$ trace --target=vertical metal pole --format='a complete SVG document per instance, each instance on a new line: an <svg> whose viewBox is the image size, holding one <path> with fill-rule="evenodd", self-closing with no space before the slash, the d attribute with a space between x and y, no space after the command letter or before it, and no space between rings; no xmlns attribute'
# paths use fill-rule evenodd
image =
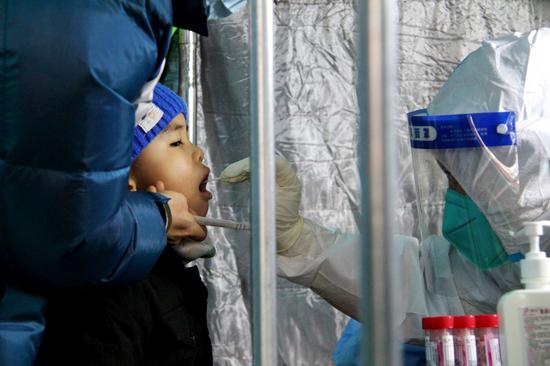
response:
<svg viewBox="0 0 550 366"><path fill-rule="evenodd" d="M180 61L179 74L179 87L178 94L183 97L187 103L188 109L188 132L189 138L192 143L196 144L197 138L197 80L196 71L198 40L197 34L191 31L179 29L179 57Z"/></svg>
<svg viewBox="0 0 550 366"><path fill-rule="evenodd" d="M251 258L252 278L252 311L253 365L276 366L277 357L276 306L276 269L275 214L275 193L274 117L273 16L273 0L249 0L250 83L251 164L252 202L252 254Z"/></svg>
<svg viewBox="0 0 550 366"><path fill-rule="evenodd" d="M392 255L393 251L393 227L395 181L394 177L395 143L393 115L397 93L395 87L395 61L397 52L395 38L396 7L395 0L358 0L359 55L358 74L358 97L360 116L360 135L359 152L362 187L360 229L363 243L361 256L362 272L362 294L361 315L365 324L362 342L362 364L372 366L400 365L399 339L393 319L397 288L395 259Z"/></svg>

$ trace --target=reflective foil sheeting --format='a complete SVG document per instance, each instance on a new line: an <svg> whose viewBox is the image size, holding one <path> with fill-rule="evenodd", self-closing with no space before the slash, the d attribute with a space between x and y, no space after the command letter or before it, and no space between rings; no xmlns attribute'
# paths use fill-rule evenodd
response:
<svg viewBox="0 0 550 366"><path fill-rule="evenodd" d="M275 44L276 150L294 165L303 183L302 214L320 224L354 233L359 191L358 164L355 145L357 140L357 108L355 82L357 51L354 0L280 0L275 6ZM416 200L405 112L425 107L461 59L478 46L482 40L513 31L524 31L550 24L550 3L542 0L437 1L400 0L399 5L399 108L396 121L399 147L396 201L396 229L402 234L418 236ZM248 13L246 8L226 18L209 22L210 37L200 39L198 129L198 143L206 152L206 162L215 178L227 164L249 155ZM249 235L243 232L209 228L209 235L218 250L217 257L201 262L202 275L209 288L209 319L216 365L251 365ZM278 285L278 365L332 365L331 354L347 319L310 291L280 279ZM209 187L215 197L211 203L209 216L249 222L249 183L229 187L213 182Z"/></svg>

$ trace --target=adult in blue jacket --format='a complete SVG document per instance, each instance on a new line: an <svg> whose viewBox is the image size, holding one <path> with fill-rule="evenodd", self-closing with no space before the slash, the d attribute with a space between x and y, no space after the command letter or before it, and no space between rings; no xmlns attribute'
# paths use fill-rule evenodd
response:
<svg viewBox="0 0 550 366"><path fill-rule="evenodd" d="M168 192L171 201L160 195L127 191L127 177L129 169L136 108L139 102L145 102L160 74L168 47L173 17L172 0L49 1L33 0L0 0L0 365L31 365L43 330L42 310L46 300L48 289L69 287L89 283L112 285L129 283L145 278L161 253L166 242L177 244L184 237L204 238L205 230L196 223L187 209L185 197ZM201 0L174 1L174 9L178 9L177 24L204 34L206 30L206 14ZM167 205L172 210L173 224L167 228L165 211Z"/></svg>

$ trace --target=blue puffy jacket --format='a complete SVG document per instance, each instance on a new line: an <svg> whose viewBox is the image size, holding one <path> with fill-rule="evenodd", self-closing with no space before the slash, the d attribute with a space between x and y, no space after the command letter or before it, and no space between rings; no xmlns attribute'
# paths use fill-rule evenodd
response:
<svg viewBox="0 0 550 366"><path fill-rule="evenodd" d="M126 191L134 124L134 102L145 82L157 75L168 48L172 15L171 0L86 0L0 0L0 366L30 365L39 342L43 323L41 312L48 289L69 287L89 283L124 284L145 278L164 248L166 240L163 222L156 205L157 195Z"/></svg>

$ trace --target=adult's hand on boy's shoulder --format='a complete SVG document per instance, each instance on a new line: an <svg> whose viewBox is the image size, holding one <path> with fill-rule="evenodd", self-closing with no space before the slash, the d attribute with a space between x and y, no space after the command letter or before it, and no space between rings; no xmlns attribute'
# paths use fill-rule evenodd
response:
<svg viewBox="0 0 550 366"><path fill-rule="evenodd" d="M201 241L205 239L207 234L207 230L205 226L199 225L194 217L196 214L189 208L186 196L178 192L165 190L162 182L158 182L153 186L149 187L148 191L161 193L163 195L169 198L168 205L170 209L172 219L167 234L167 240L170 245L176 245L181 244L184 239L191 239L197 241Z"/></svg>

